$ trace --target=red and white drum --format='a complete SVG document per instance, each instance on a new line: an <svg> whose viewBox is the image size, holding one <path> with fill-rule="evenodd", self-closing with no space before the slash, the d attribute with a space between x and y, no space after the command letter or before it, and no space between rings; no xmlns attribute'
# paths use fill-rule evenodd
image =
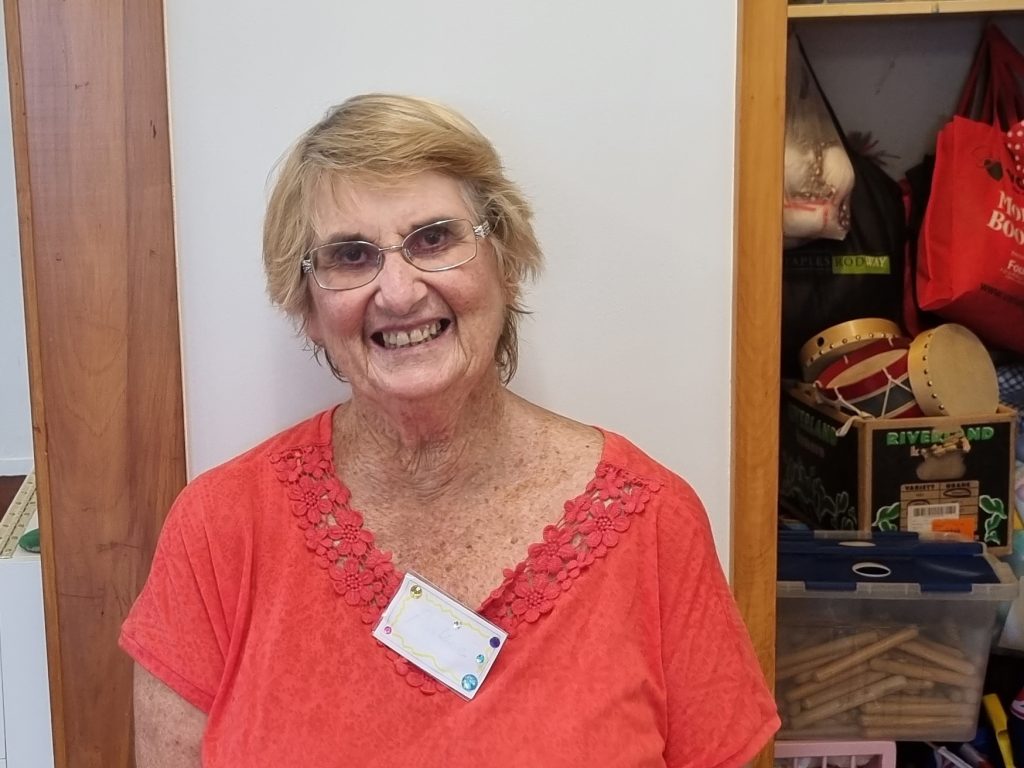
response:
<svg viewBox="0 0 1024 768"><path fill-rule="evenodd" d="M909 340L902 337L875 340L841 356L827 367L814 382L816 388L826 398L841 408L859 416L882 418L899 418L923 415L917 403L909 382L908 361Z"/></svg>
<svg viewBox="0 0 1024 768"><path fill-rule="evenodd" d="M803 380L807 382L814 382L825 369L845 355L881 339L897 338L901 336L901 330L897 324L889 320L881 318L860 318L841 323L823 330L804 343L799 352L799 357Z"/></svg>

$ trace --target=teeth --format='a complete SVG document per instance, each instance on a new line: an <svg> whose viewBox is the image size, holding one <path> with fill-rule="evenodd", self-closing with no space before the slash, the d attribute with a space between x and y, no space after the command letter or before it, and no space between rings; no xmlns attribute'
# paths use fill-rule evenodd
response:
<svg viewBox="0 0 1024 768"><path fill-rule="evenodd" d="M441 324L437 320L427 325L410 331L384 332L382 334L385 348L390 349L400 348L414 345L428 341L436 337L440 332Z"/></svg>

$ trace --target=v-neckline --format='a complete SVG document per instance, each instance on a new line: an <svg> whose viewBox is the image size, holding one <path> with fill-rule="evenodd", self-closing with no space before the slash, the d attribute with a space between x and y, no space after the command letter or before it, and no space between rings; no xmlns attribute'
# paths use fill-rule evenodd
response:
<svg viewBox="0 0 1024 768"><path fill-rule="evenodd" d="M520 550L518 559L509 567L502 565L503 579L482 595L472 594L473 604L459 602L482 616L488 605L506 585L510 574L516 573L526 566L532 550L544 543L544 531L551 527L558 527L564 524L567 507L591 485L608 456L610 443L616 437L597 426L593 428L600 434L601 443L600 450L583 486L568 498L560 501L557 506L557 515L545 514L539 530L531 530L526 538L526 544ZM383 549L377 545L379 535L376 529L366 524L366 514L363 507L348 507L363 520L362 529L373 537L372 549L391 560L399 583L408 572L422 576L413 563L402 563L395 559L393 550ZM330 413L330 418L326 425L326 435L322 434L330 451L329 472L337 479L347 498L351 501L351 489L344 480L335 450L335 428L338 405ZM450 585L436 582L436 587L446 591Z"/></svg>
<svg viewBox="0 0 1024 768"><path fill-rule="evenodd" d="M660 489L660 482L634 475L614 461L622 453L619 436L598 428L604 438L601 453L590 480L578 495L566 501L557 522L544 525L540 540L528 545L524 557L511 568L503 568L503 580L479 605L476 612L503 628L513 640L523 624L531 624L552 611L558 598L596 561L603 558L629 528L632 517L641 514L650 497ZM374 625L397 590L404 574L392 560L392 554L377 548L375 532L366 527L362 513L348 505L352 494L338 475L333 448L333 409L321 414L317 442L271 453L269 459L285 489L290 510L294 515L317 565L326 571L333 588L348 605L359 610L363 623ZM388 650L397 671L425 693L434 693L440 686Z"/></svg>

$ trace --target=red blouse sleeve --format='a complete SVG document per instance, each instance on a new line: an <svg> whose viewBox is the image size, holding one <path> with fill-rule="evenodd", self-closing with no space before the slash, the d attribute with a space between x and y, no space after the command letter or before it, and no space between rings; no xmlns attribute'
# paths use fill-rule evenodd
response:
<svg viewBox="0 0 1024 768"><path fill-rule="evenodd" d="M718 560L705 510L695 493L685 483L677 495L671 486L662 491L678 497L678 503L669 502L659 513L658 547L662 620L662 652L668 699L668 736L665 756L668 768L734 768L749 762L780 726L774 699L768 689Z"/></svg>
<svg viewBox="0 0 1024 768"><path fill-rule="evenodd" d="M237 525L218 525L216 512L225 510L227 499L213 490L215 485L201 477L184 490L172 508L161 533L149 577L121 629L119 645L144 668L202 711L209 712L225 668L245 569L244 529Z"/></svg>

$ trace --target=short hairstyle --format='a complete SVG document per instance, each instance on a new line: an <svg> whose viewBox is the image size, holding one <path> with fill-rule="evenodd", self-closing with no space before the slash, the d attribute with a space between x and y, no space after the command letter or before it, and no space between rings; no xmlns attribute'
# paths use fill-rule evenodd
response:
<svg viewBox="0 0 1024 768"><path fill-rule="evenodd" d="M461 183L478 222L486 219L492 230L489 241L494 249L502 278L505 304L504 325L495 352L495 362L506 384L513 376L518 362L517 324L525 310L521 302L522 284L540 271L542 256L532 225L532 209L519 187L507 178L496 150L474 125L450 108L424 99L390 94L358 95L329 110L324 118L303 134L279 163L269 199L263 229L263 258L269 296L304 330L312 309L308 277L301 272L300 261L315 244L315 201L322 181L335 179L388 186L430 170L450 177Z"/></svg>

